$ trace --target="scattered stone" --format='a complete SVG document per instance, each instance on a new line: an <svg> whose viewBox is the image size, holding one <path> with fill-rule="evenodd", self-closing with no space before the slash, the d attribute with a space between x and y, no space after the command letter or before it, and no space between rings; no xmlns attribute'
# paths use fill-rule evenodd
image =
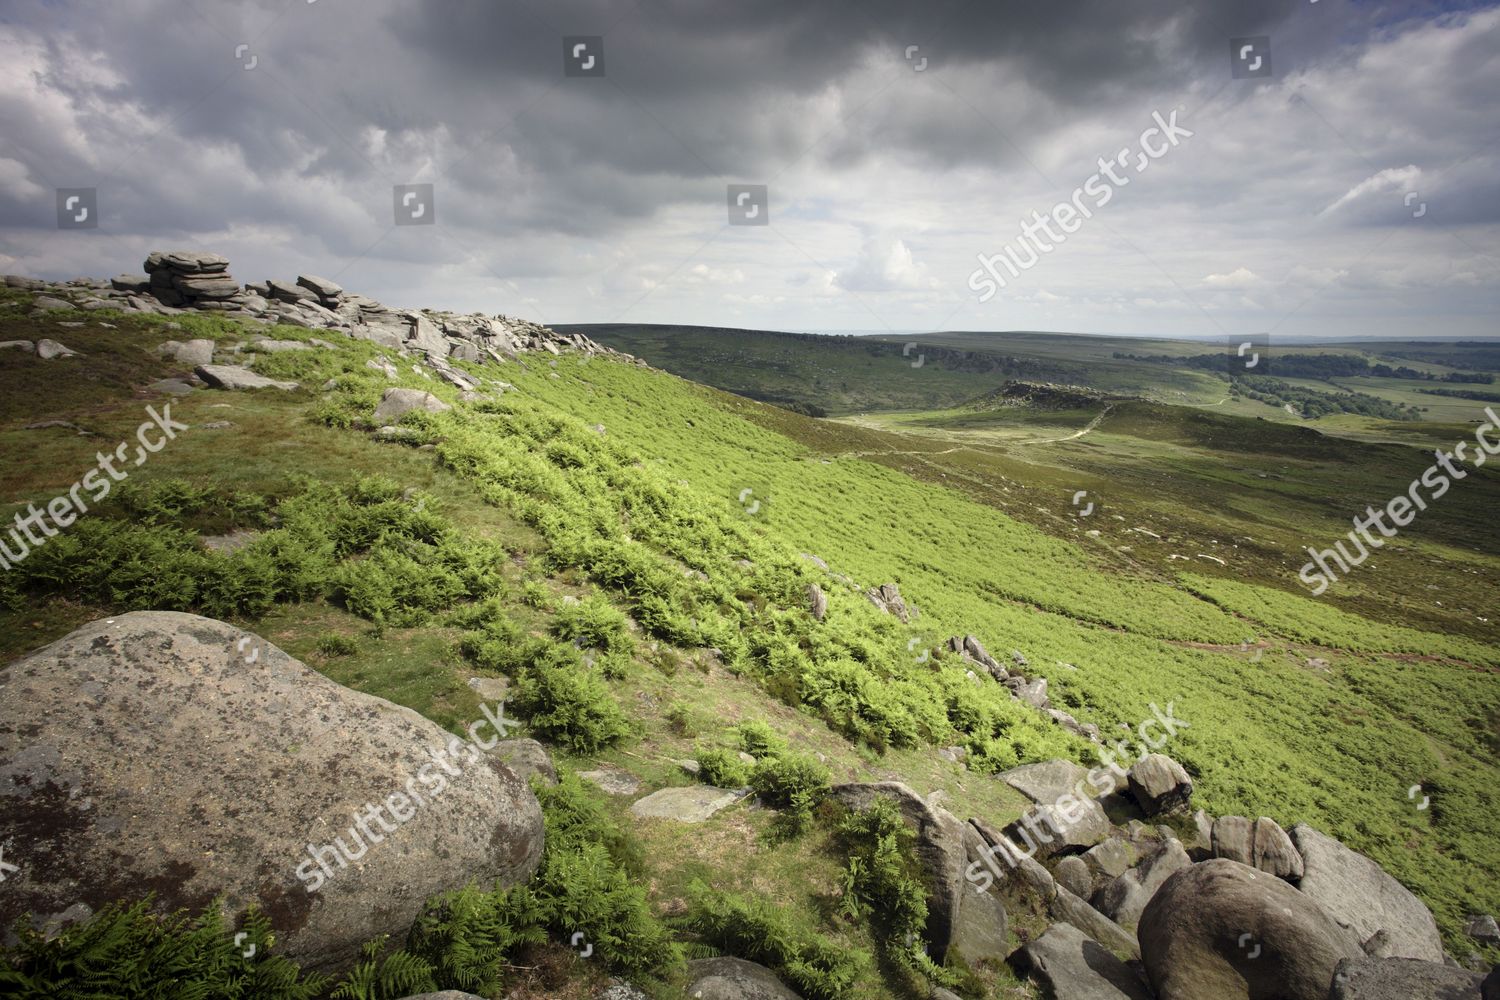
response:
<svg viewBox="0 0 1500 1000"><path fill-rule="evenodd" d="M147 385L147 390L181 396L194 392L196 387L180 379L164 379Z"/></svg>
<svg viewBox="0 0 1500 1000"><path fill-rule="evenodd" d="M597 786L607 794L614 796L627 796L636 794L640 788L640 781L633 774L617 769L609 768L578 772L578 776Z"/></svg>
<svg viewBox="0 0 1500 1000"><path fill-rule="evenodd" d="M817 584L810 584L807 589L807 597L809 604L810 612L815 620L822 621L827 613L827 596Z"/></svg>
<svg viewBox="0 0 1500 1000"><path fill-rule="evenodd" d="M0 342L0 350L9 349L17 349L27 353L34 353L36 349L36 345L31 340L12 340Z"/></svg>
<svg viewBox="0 0 1500 1000"><path fill-rule="evenodd" d="M540 863L543 834L541 810L529 787L501 767L463 767L440 795L424 794L418 819L378 844L363 840L349 810L374 798L389 813L418 815L405 781L449 746L450 734L407 708L339 686L251 633L196 615L139 611L96 621L0 671L0 768L0 843L28 843L29 863L6 876L0 918L8 928L25 912L44 919L81 903L95 910L151 886L159 913L223 898L231 914L256 904L270 919L280 953L316 971L347 967L358 960L362 943L381 934L404 936L430 896L467 883L514 885L527 880ZM35 828L53 831L45 841L30 835Z"/></svg>
<svg viewBox="0 0 1500 1000"><path fill-rule="evenodd" d="M1058 923L1048 928L1044 934L1021 950L1016 964L1047 987L1050 996L1072 1000L1152 1000L1152 995L1140 978L1104 947L1070 924Z"/></svg>
<svg viewBox="0 0 1500 1000"><path fill-rule="evenodd" d="M1303 860L1305 869L1299 885L1301 892L1319 903L1336 922L1352 931L1362 943L1383 930L1388 934L1389 957L1411 958L1429 962L1442 962L1445 956L1435 921L1427 907L1374 861L1304 823L1296 825L1290 835Z"/></svg>
<svg viewBox="0 0 1500 1000"><path fill-rule="evenodd" d="M229 421L211 421L197 426L201 429L208 430L218 430L231 428L235 425Z"/></svg>
<svg viewBox="0 0 1500 1000"><path fill-rule="evenodd" d="M271 353L297 352L313 350L313 346L307 342L288 340L258 339L249 344L247 349L254 352Z"/></svg>
<svg viewBox="0 0 1500 1000"><path fill-rule="evenodd" d="M880 585L867 591L866 595L877 608L886 613L894 615L901 623L908 623L915 616L914 608L910 607L902 597L897 584L889 583Z"/></svg>
<svg viewBox="0 0 1500 1000"><path fill-rule="evenodd" d="M790 990L769 970L756 964L730 956L692 961L687 964L687 980L686 995L694 1000L801 1000Z"/></svg>
<svg viewBox="0 0 1500 1000"><path fill-rule="evenodd" d="M1358 942L1311 899L1283 881L1228 859L1214 859L1182 869L1166 880L1142 913L1138 933L1143 961L1159 1000L1203 1000L1230 996L1250 1000L1326 1000L1338 961L1362 957Z"/></svg>
<svg viewBox="0 0 1500 1000"><path fill-rule="evenodd" d="M638 800L630 806L630 813L639 818L668 819L690 824L700 823L741 800L746 793L716 788L704 785L662 788Z"/></svg>
<svg viewBox="0 0 1500 1000"><path fill-rule="evenodd" d="M1473 940L1486 945L1500 945L1500 926L1493 915L1472 915L1468 920L1466 931Z"/></svg>
<svg viewBox="0 0 1500 1000"><path fill-rule="evenodd" d="M430 393L419 390L393 387L385 390L380 403L374 412L372 419L377 423L388 424L398 421L407 413L417 409L434 413L450 410L451 406L443 402Z"/></svg>
<svg viewBox="0 0 1500 1000"><path fill-rule="evenodd" d="M1166 814L1185 809L1193 790L1191 779L1179 763L1164 754L1150 754L1135 764L1128 773L1128 782L1131 793L1147 816Z"/></svg>
<svg viewBox="0 0 1500 1000"><path fill-rule="evenodd" d="M75 310L76 306L71 302L51 296L42 295L36 297L33 301L34 308L40 311L68 311Z"/></svg>
<svg viewBox="0 0 1500 1000"><path fill-rule="evenodd" d="M258 374L245 367L224 365L200 365L195 368L195 374L212 388L231 390L270 388L286 391L291 391L300 388L299 383L274 380Z"/></svg>
<svg viewBox="0 0 1500 1000"><path fill-rule="evenodd" d="M503 677L470 677L467 682L467 686L476 693L481 700L487 702L503 702L508 699L509 681Z"/></svg>
<svg viewBox="0 0 1500 1000"><path fill-rule="evenodd" d="M537 740L526 738L500 741L491 752L494 759L502 762L513 772L523 780L528 780L534 775L539 776L544 783L555 787L559 782L554 763L545 748Z"/></svg>
<svg viewBox="0 0 1500 1000"><path fill-rule="evenodd" d="M42 360L49 360L59 357L68 357L77 356L78 352L71 350L61 343L48 339L42 339L36 342L36 353Z"/></svg>
<svg viewBox="0 0 1500 1000"><path fill-rule="evenodd" d="M1343 960L1337 967L1327 1000L1479 1000L1482 976L1470 971L1407 958L1362 958Z"/></svg>
<svg viewBox="0 0 1500 1000"><path fill-rule="evenodd" d="M229 554L245 548L260 536L259 532L247 529L240 529L225 534L212 536L205 536L201 539L205 547L210 551L221 554Z"/></svg>

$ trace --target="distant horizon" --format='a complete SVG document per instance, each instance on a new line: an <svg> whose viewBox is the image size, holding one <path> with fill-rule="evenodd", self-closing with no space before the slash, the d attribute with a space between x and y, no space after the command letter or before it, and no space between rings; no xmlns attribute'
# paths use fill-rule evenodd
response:
<svg viewBox="0 0 1500 1000"><path fill-rule="evenodd" d="M695 323L673 323L604 321L600 322L575 322L551 324L555 329L609 326L670 327L735 330L747 332L847 337L916 337L963 333L1000 336L1015 335L1071 337L1088 337L1123 340L1169 340L1219 345L1227 342L1223 335L1179 334L1151 334L1046 330L986 330L955 328L943 330L805 329L779 329ZM1273 337L1272 341L1308 344L1350 344L1384 342L1428 342L1432 343L1489 342L1500 344L1500 335L1463 336L1441 335L1413 335L1327 336L1312 334L1288 334ZM1250 331L1249 335L1257 335L1257 331Z"/></svg>

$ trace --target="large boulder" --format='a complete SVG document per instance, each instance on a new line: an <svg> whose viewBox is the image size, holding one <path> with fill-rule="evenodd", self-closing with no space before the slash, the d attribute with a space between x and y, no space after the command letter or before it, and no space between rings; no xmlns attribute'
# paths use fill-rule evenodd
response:
<svg viewBox="0 0 1500 1000"><path fill-rule="evenodd" d="M1050 996L1067 1000L1152 1000L1151 993L1139 977L1104 947L1067 923L1054 925L1020 952L1017 964L1048 988Z"/></svg>
<svg viewBox="0 0 1500 1000"><path fill-rule="evenodd" d="M1329 985L1340 960L1363 957L1358 942L1312 900L1281 880L1228 859L1213 859L1178 871L1162 885L1142 912L1137 933L1143 962L1160 1000L1202 1000L1224 998L1251 1000L1327 1000Z"/></svg>
<svg viewBox="0 0 1500 1000"><path fill-rule="evenodd" d="M1384 930L1386 943L1381 953L1384 957L1411 958L1429 962L1442 962L1445 957L1435 920L1429 909L1374 861L1304 823L1296 825L1290 835L1303 860L1304 872L1299 886L1302 892L1318 902L1339 924L1351 930L1362 943Z"/></svg>
<svg viewBox="0 0 1500 1000"><path fill-rule="evenodd" d="M1010 769L998 776L1037 805L1007 829L1005 834L1018 852L1048 855L1071 848L1083 849L1098 844L1109 836L1111 828L1107 815L1097 801L1088 794L1087 770L1069 760L1056 759Z"/></svg>
<svg viewBox="0 0 1500 1000"><path fill-rule="evenodd" d="M867 809L877 797L887 798L894 802L904 819L916 832L915 852L927 876L929 913L926 930L930 954L940 960L950 945L958 912L959 896L963 890L967 859L964 843L963 825L948 811L929 804L909 787L899 782L841 784L832 788L831 796L851 810Z"/></svg>
<svg viewBox="0 0 1500 1000"><path fill-rule="evenodd" d="M393 387L385 390L380 403L371 417L374 422L381 425L392 424L400 420L406 413L418 410L434 413L450 410L451 406L430 393L421 390Z"/></svg>
<svg viewBox="0 0 1500 1000"><path fill-rule="evenodd" d="M1328 1000L1480 1000L1482 976L1464 969L1404 958L1364 958L1342 961L1336 969Z"/></svg>
<svg viewBox="0 0 1500 1000"><path fill-rule="evenodd" d="M291 391L299 388L298 383L274 380L258 374L243 366L206 364L196 366L195 374L212 388L231 390L273 388L285 391Z"/></svg>
<svg viewBox="0 0 1500 1000"><path fill-rule="evenodd" d="M1128 773L1128 783L1131 794L1146 815L1153 816L1185 809L1193 790L1191 779L1178 762L1163 754L1151 754L1136 763Z"/></svg>
<svg viewBox="0 0 1500 1000"><path fill-rule="evenodd" d="M695 1000L801 1000L790 990L769 970L757 964L731 957L720 957L689 962L687 966L687 995Z"/></svg>
<svg viewBox="0 0 1500 1000"><path fill-rule="evenodd" d="M1239 862L1294 882L1302 877L1304 870L1302 858L1286 833L1275 821L1267 817L1260 817L1253 821L1241 816L1223 816L1213 821L1211 836L1211 856Z"/></svg>
<svg viewBox="0 0 1500 1000"><path fill-rule="evenodd" d="M0 671L0 840L24 859L0 892L0 924L8 928L25 912L42 922L155 892L158 909L202 908L221 895L230 913L256 904L270 919L280 952L315 969L332 969L357 959L361 943L380 934L402 938L430 896L468 883L513 885L529 878L539 863L543 838L541 810L527 785L480 749L497 735L474 725L475 744L459 739L408 709L337 685L256 636L217 621L181 613L137 612L97 621Z"/></svg>

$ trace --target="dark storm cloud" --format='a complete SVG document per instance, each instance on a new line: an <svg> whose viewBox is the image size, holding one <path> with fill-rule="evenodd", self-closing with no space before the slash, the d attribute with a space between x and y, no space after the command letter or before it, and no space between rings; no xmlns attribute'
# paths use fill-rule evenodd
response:
<svg viewBox="0 0 1500 1000"><path fill-rule="evenodd" d="M1184 107L1201 134L1152 178L1139 180L1100 223L1053 259L1035 302L1150 303L1202 315L1191 290L1251 300L1279 278L1262 272L1311 260L1338 274L1341 233L1408 222L1407 193L1431 203L1421 232L1402 230L1404 241L1457 231L1438 254L1478 247L1479 264L1447 271L1484 276L1494 253L1496 117L1486 101L1497 19L1413 3L1356 6L1339 0L1248 2L807 2L392 0L125 0L104 4L19 0L0 13L0 127L0 248L29 268L68 273L136 266L119 256L165 242L214 242L250 277L329 260L397 293L493 294L496 281L527 281L550 308L593 302L578 320L680 295L681 320L707 319L727 301L736 310L792 309L785 290L798 289L807 327L826 312L916 307L948 315L976 251L995 251L1029 210L1046 208L1095 170L1094 159L1134 140L1156 110ZM54 239L52 187L99 186L108 238L89 242ZM771 183L773 233L723 232L725 182ZM390 185L435 183L441 228L391 232ZM1230 37L1269 36L1277 75L1265 82L1228 79ZM562 37L603 35L607 76L565 78ZM1391 287L1420 282L1391 260L1379 264ZM1147 267L1129 247L1149 243L1167 248ZM1125 255L1124 268L1095 268L1091 254Z"/></svg>

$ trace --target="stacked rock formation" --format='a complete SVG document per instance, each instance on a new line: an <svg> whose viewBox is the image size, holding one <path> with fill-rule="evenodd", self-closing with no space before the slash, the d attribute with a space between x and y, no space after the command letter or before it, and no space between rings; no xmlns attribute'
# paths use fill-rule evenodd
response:
<svg viewBox="0 0 1500 1000"><path fill-rule="evenodd" d="M161 303L170 306L223 311L242 308L244 295L238 283L228 273L229 259L217 254L188 251L157 251L150 254L143 265L149 277L148 291Z"/></svg>

